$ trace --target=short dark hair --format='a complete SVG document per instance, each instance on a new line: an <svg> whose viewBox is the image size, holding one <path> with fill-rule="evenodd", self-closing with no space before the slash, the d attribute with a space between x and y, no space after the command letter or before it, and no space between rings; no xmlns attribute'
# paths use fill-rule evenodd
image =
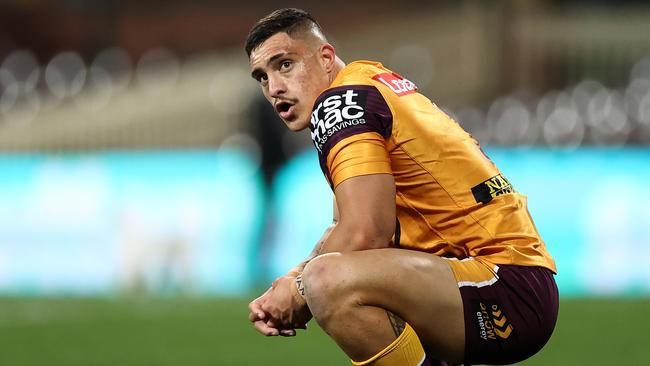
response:
<svg viewBox="0 0 650 366"><path fill-rule="evenodd" d="M258 21L249 32L245 45L246 52L249 58L252 51L269 38L278 33L284 32L291 36L297 31L305 29L307 27L315 27L322 33L321 27L311 14L303 10L295 8L282 8L274 11Z"/></svg>

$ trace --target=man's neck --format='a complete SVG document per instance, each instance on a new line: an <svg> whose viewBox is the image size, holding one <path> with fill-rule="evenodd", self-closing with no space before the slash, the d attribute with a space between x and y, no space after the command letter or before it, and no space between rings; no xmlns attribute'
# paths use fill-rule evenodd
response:
<svg viewBox="0 0 650 366"><path fill-rule="evenodd" d="M329 84L331 85L336 78L342 69L343 70L346 66L346 65L343 60L341 60L337 55L336 57L332 71L329 76Z"/></svg>

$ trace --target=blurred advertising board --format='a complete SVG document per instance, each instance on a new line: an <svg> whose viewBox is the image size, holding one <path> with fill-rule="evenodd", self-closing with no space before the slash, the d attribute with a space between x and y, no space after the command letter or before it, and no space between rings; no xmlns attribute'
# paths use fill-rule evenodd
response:
<svg viewBox="0 0 650 366"><path fill-rule="evenodd" d="M191 151L187 152L121 152L84 155L0 155L0 291L10 294L45 295L63 294L80 295L99 295L117 292L235 294L243 293L251 284L251 262L253 243L258 240L255 228L260 227L261 181L257 168L242 154L226 151Z"/></svg>
<svg viewBox="0 0 650 366"><path fill-rule="evenodd" d="M315 153L311 151L296 156L279 171L272 186L265 190L257 165L245 155L233 150L208 151L128 152L99 153L84 155L0 155L0 295L107 295L123 293L241 295L250 293L256 286L282 274L306 257L332 218L332 194L320 170ZM557 278L562 296L650 296L650 200L646 186L650 179L650 148L581 148L576 150L490 147L486 150L515 188L528 196L529 209L544 240L556 260L559 272Z"/></svg>

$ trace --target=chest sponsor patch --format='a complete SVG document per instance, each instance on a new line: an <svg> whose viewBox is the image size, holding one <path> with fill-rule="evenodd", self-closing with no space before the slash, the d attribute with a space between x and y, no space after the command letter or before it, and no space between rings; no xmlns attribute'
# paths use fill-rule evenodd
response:
<svg viewBox="0 0 650 366"><path fill-rule="evenodd" d="M365 116L366 104L369 91L363 90L346 89L330 93L316 105L312 112L310 128L311 132L311 138L319 152L321 152L324 144L337 132L353 126L363 125L367 123Z"/></svg>
<svg viewBox="0 0 650 366"><path fill-rule="evenodd" d="M406 95L416 93L417 87L414 83L398 74L394 73L383 73L375 75L372 79L380 82L388 87L396 94L400 97Z"/></svg>
<svg viewBox="0 0 650 366"><path fill-rule="evenodd" d="M475 186L471 189L473 195L477 203L488 203L494 198L501 195L514 192L513 188L508 180L500 174L498 174L479 184Z"/></svg>

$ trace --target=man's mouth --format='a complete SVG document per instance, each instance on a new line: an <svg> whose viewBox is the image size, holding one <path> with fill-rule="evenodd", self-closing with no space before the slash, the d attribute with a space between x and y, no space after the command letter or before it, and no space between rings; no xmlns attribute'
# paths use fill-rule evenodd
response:
<svg viewBox="0 0 650 366"><path fill-rule="evenodd" d="M286 101L281 101L277 103L276 102L275 107L276 111L279 115L281 118L286 119L290 117L292 113L294 104L290 102Z"/></svg>

